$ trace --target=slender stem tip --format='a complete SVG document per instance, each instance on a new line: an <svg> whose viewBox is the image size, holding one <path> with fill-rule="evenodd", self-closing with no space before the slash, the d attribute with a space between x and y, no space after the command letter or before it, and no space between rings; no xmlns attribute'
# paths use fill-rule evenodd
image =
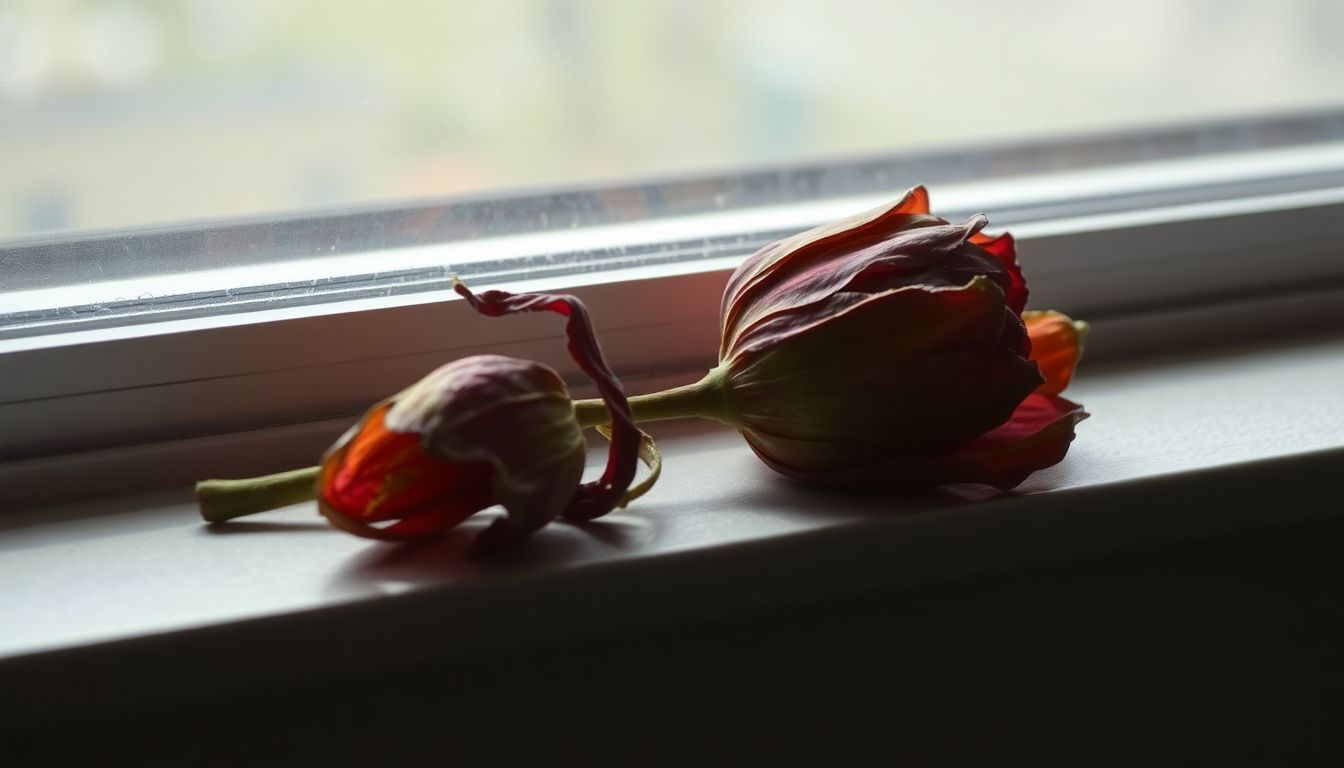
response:
<svg viewBox="0 0 1344 768"><path fill-rule="evenodd" d="M201 481L196 484L195 493L202 518L208 522L217 523L310 500L315 497L315 485L318 475L318 467L309 467L270 475L238 480L226 480L214 479Z"/></svg>

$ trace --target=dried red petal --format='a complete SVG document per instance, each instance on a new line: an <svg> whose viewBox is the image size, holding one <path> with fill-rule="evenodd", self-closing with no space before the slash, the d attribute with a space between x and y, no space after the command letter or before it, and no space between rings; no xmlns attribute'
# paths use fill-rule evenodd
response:
<svg viewBox="0 0 1344 768"><path fill-rule="evenodd" d="M954 466L980 482L1005 490L1016 487L1032 473L1062 461L1075 434L1074 427L1089 415L1080 405L1060 397L1046 394L1032 394L1025 399L1008 422L957 450Z"/></svg>
<svg viewBox="0 0 1344 768"><path fill-rule="evenodd" d="M943 220L928 215L928 196L923 187L915 187L893 205L872 210L815 228L765 247L744 262L732 275L726 288L721 309L722 339L720 359L724 359L739 330L778 300L768 297L777 293L775 286L782 282L793 282L799 271L825 275L830 267L844 264L849 253L868 247L879 246L893 234L923 225L946 224Z"/></svg>
<svg viewBox="0 0 1344 768"><path fill-rule="evenodd" d="M1010 455L994 447L1011 424L1030 415L1036 403L1023 400L1035 390L1058 395L1076 361L1052 338L1033 355L1034 338L1022 316L1028 293L1011 236L983 234L988 219L979 214L958 225L929 214L925 190L916 187L895 204L829 224L764 247L734 272L721 305L720 375L724 382L725 421L737 425L757 453L780 472L823 482L892 487L927 486L950 482L984 482L1003 487L1022 481L1016 474L1029 454L1022 448L1045 439L1023 437ZM984 456L1003 460L999 470L977 463ZM1052 436L1065 428L1051 426L1043 432ZM992 306L981 300L993 291Z"/></svg>
<svg viewBox="0 0 1344 768"><path fill-rule="evenodd" d="M1028 297L1028 291L1025 279L1016 258L1015 240L1010 233L1004 233L994 236L979 232L972 236L970 242L978 246L996 259L1005 269L1010 279L1010 283L1005 289L1005 298L1007 306L1015 313L1020 315L1024 310Z"/></svg>
<svg viewBox="0 0 1344 768"><path fill-rule="evenodd" d="M475 294L459 281L453 287L474 309L488 316L497 316L521 312L550 311L567 317L568 348L572 357L595 382L610 417L611 434L607 463L600 479L581 485L562 515L571 520L591 520L606 514L619 504L636 473L640 444L640 436L621 384L606 362L596 338L586 307L575 297L562 294L512 294L496 289Z"/></svg>

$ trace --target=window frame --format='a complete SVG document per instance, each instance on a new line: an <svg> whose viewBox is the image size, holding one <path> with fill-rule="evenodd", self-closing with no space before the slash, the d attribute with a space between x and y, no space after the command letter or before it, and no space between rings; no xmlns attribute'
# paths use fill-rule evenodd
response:
<svg viewBox="0 0 1344 768"><path fill-rule="evenodd" d="M128 458L191 444L228 443L231 435L262 429L291 436L261 461L237 465L245 472L259 472L311 461L314 442L327 440L335 426L449 359L484 351L537 359L579 383L553 317L478 318L445 290L443 275L437 288L374 297L282 305L275 309L199 316L0 340L0 475L13 490L7 505L59 499L60 477L77 467L126 467ZM1159 130L1148 137L1157 148L1213 147L1192 157L1173 150L1157 161L1133 162L1137 135L1066 142L1056 150L1093 146L1097 153L1075 170L931 187L935 212L954 217L982 207L991 213L991 228L1015 233L1032 288L1032 306L1057 308L1124 332L1094 334L1091 359L1152 346L1152 333L1134 332L1144 318L1162 317L1194 307L1275 306L1276 317L1307 323L1333 311L1334 297L1344 286L1344 264L1335 254L1344 234L1344 141L1302 145L1257 139L1270 147L1228 153L1229 142L1179 140ZM517 273L467 275L478 288L501 282L512 290L570 291L588 303L609 358L633 391L646 390L649 380L695 376L714 364L719 292L746 244L794 231L868 207L897 193L856 194L793 200L776 188L772 204L607 223L617 240L657 248L673 242L707 242L706 231L740 242L728 249L702 248L696 258L604 262L602 246L582 251L598 268L524 279ZM1273 130L1259 127L1269 137L1344 136L1344 113ZM504 236L504 251L530 236L541 252L576 235L564 231ZM1226 333L1250 333L1264 324L1264 313L1249 310ZM390 208L358 221L398 221L418 208ZM56 239L29 252L50 257L72 247L73 239ZM185 482L201 468L193 464L156 482ZM1126 144L1131 162L1108 166L1118 140ZM122 233L80 242L93 250L130 235ZM1169 346L1190 329L1176 327L1163 330ZM128 490L155 482L136 471ZM1201 129L1213 137L1232 135L1225 126ZM476 247L487 241L471 239L441 247ZM1040 155L1042 144L1017 148L1027 156ZM601 192L565 192L570 202ZM662 190L690 189L696 182L685 180ZM201 225L192 237L208 236L215 225ZM1012 157L1003 147L984 157ZM946 189L951 205L938 204Z"/></svg>

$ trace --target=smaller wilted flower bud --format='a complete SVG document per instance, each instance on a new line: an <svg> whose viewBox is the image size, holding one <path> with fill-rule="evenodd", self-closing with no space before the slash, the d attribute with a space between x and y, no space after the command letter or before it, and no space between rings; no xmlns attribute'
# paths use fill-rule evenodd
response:
<svg viewBox="0 0 1344 768"><path fill-rule="evenodd" d="M509 513L487 529L485 545L502 544L526 536L559 515L575 521L592 520L627 502L638 459L656 457L656 450L643 446L622 387L603 358L585 307L574 297L561 294L511 294L497 290L474 294L458 281L454 288L474 310L492 316L535 311L553 312L567 317L568 348L574 360L594 381L612 418L607 434L611 441L606 468L598 481L579 483L584 464L584 442L573 404L558 374L540 363L490 355L469 358L445 365L412 387L376 406L324 456L316 490L321 510L337 527L372 538L413 538L446 530L483 508L499 503Z"/></svg>
<svg viewBox="0 0 1344 768"><path fill-rule="evenodd" d="M600 429L610 442L606 465L599 479L581 483L585 462L585 444L573 402L557 372L539 363L494 355L475 356L444 365L402 392L375 405L325 453L320 466L242 480L205 480L196 485L201 517L214 524L316 497L322 514L341 529L374 539L404 540L442 533L480 510L499 504L507 512L485 531L478 543L490 549L515 542L559 516L575 522L596 519L644 494L660 474L661 460L651 439L637 429L620 382L606 364L584 305L575 297L562 294L510 294L499 290L474 294L459 282L454 289L479 313L494 316L523 312L552 312L566 317L567 348L575 362L596 383L607 427ZM636 487L630 487L640 460L650 467L650 475Z"/></svg>
<svg viewBox="0 0 1344 768"><path fill-rule="evenodd" d="M538 529L565 510L580 485L585 456L584 439L564 383L554 371L538 362L485 354L448 363L399 394L376 405L324 455L318 483L319 509L335 526L359 535L387 539L413 538L449 529L481 509L498 504L505 508L513 532L522 535Z"/></svg>

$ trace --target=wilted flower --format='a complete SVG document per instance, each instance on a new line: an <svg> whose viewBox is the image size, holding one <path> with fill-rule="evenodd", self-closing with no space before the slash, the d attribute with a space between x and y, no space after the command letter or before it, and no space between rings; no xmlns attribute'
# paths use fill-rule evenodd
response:
<svg viewBox="0 0 1344 768"><path fill-rule="evenodd" d="M712 418L738 428L757 455L775 470L806 482L845 487L899 489L968 482L1008 489L1063 458L1085 411L1061 396L1079 358L1086 326L1056 312L1024 312L1027 290L1010 235L987 236L983 214L956 225L930 214L925 190L917 186L893 205L819 227L764 247L735 270L722 297L720 363L696 384L629 399L604 361L582 304L569 296L456 290L484 315L550 310L567 316L570 354L596 383L602 398L571 403L558 375L537 363L486 355L449 364L400 394L378 404L326 454L321 467L243 481L206 481L197 485L202 515L216 522L303 499L316 479L321 511L342 529L377 538L409 538L445 530L486 506L503 505L508 513L486 531L492 541L512 541L557 517L590 520L627 501L637 458L644 458L656 475L656 452L634 422L689 416ZM599 481L579 485L583 464L582 426L610 424L608 465Z"/></svg>
<svg viewBox="0 0 1344 768"><path fill-rule="evenodd" d="M499 503L509 513L486 530L486 543L516 539L534 531L561 514L572 520L589 520L605 514L621 503L635 473L641 442L622 389L604 361L583 305L571 296L488 291L476 296L458 281L454 287L476 310L492 316L527 311L553 311L568 317L569 350L577 363L594 379L613 418L608 466L598 482L579 484L584 465L584 440L567 391L558 374L539 363L492 355L476 356L447 364L407 390L377 405L323 457L317 495L321 511L337 527L372 538L409 538L446 530L483 508ZM372 522L397 521L384 528Z"/></svg>
<svg viewBox="0 0 1344 768"><path fill-rule="evenodd" d="M211 480L196 484L202 517L215 523L317 496L321 512L337 527L370 538L402 540L440 533L486 507L500 505L507 511L482 534L481 545L498 546L520 539L558 516L577 521L596 519L645 491L659 475L657 448L635 426L621 385L604 361L585 308L574 296L487 291L476 296L459 282L454 287L474 309L488 315L545 310L567 316L568 349L582 370L594 379L611 426L603 431L610 441L607 464L599 480L581 484L586 444L569 395L557 372L539 363L494 355L471 356L445 365L400 393L377 404L326 452L319 467L245 480ZM638 488L630 489L638 460L650 465L651 474Z"/></svg>
<svg viewBox="0 0 1344 768"><path fill-rule="evenodd" d="M1080 328L1058 313L1038 316L1029 335L1023 320L1027 291L1010 235L983 235L983 214L956 225L930 214L925 189L916 187L893 205L829 224L768 245L746 260L730 278L722 300L720 363L699 384L632 399L637 421L686 415L708 416L737 427L760 458L781 473L810 482L851 487L906 488L961 482L983 483L1005 489L1017 485L1032 472L1062 460L1083 408L1057 396L1069 379L1080 350ZM1033 355L1033 340L1040 334L1045 357Z"/></svg>
<svg viewBox="0 0 1344 768"><path fill-rule="evenodd" d="M584 470L585 444L564 383L553 370L536 362L485 354L448 363L403 392L376 405L326 453L322 461L317 496L321 512L336 526L362 536L387 539L410 538L446 530L482 509L500 503L506 510L514 532L524 534L540 528L568 507ZM395 521L384 528L374 524Z"/></svg>
<svg viewBox="0 0 1344 768"><path fill-rule="evenodd" d="M925 190L916 187L896 204L823 226L767 246L745 262L730 279L722 304L721 371L727 415L762 459L780 472L809 481L850 486L909 487L958 482L980 482L1002 488L1014 487L1033 471L1061 460L1073 435L1073 425L1084 416L1081 407L1055 396L1073 369L1053 368L1055 382L1048 385L1031 354L1032 343L1021 317L1027 294L1010 235L991 237L981 232L987 221L982 214L956 225L929 214Z"/></svg>

